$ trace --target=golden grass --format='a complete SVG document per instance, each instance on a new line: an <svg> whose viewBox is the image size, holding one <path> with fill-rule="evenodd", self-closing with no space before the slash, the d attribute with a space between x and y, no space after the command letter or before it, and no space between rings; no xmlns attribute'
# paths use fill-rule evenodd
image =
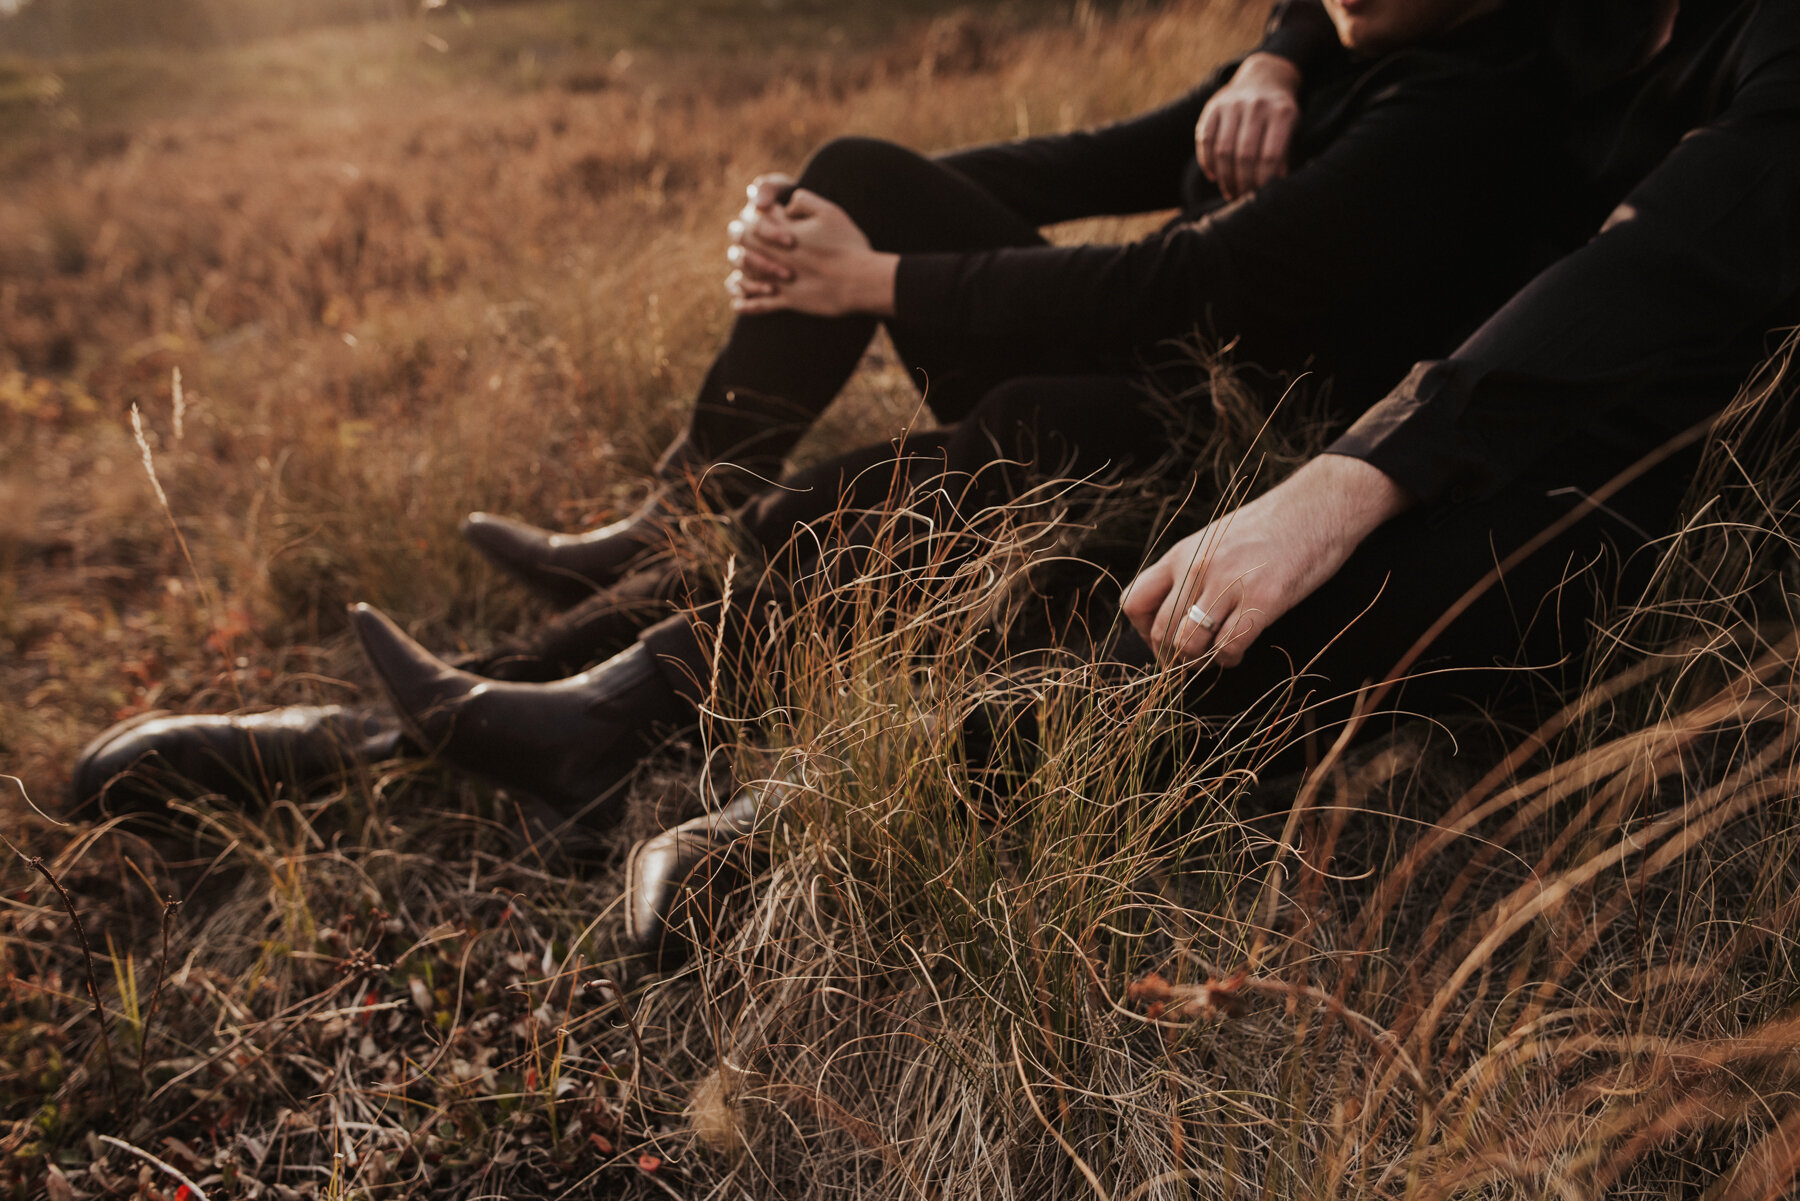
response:
<svg viewBox="0 0 1800 1201"><path fill-rule="evenodd" d="M1769 431L1767 379L1724 426L1693 527L1669 544L1656 590L1612 627L1587 689L1495 756L1455 755L1443 732L1419 726L1296 778L1269 778L1259 742L1229 738L1166 781L1155 746L1185 733L1164 681L1101 682L1077 663L1049 662L1032 678L1049 752L997 813L945 742L983 683L990 606L929 573L873 576L794 615L779 691L716 697L700 745L649 772L622 838L637 837L700 804L719 773L788 780L796 798L763 823L768 865L718 945L681 973L644 976L620 954L619 866L570 873L520 851L505 798L413 763L357 773L325 797L278 796L265 814L191 801L173 823L57 823L7 794L8 836L66 886L92 937L112 1048L102 1051L69 913L24 861L0 866L0 1186L17 1195L213 1196L1065 1197L1780 1197L1800 1167L1800 1043L1795 1040L1794 639L1782 577L1796 472ZM14 142L0 224L0 763L46 810L80 741L114 719L158 705L202 710L355 694L341 603L376 600L444 647L481 642L533 616L529 605L456 545L454 522L474 506L575 527L630 505L723 328L721 230L744 178L849 129L929 147L1094 121L1171 94L1253 33L1253 5L1191 6L1026 26L972 12L872 48L792 55L773 81L737 50L647 52L595 91L474 71L246 92L232 107ZM1058 552L1053 504L992 514L981 553L934 573L1003 596ZM879 351L805 454L864 439L914 418L911 389ZM241 52L328 75L344 35L326 32Z"/></svg>

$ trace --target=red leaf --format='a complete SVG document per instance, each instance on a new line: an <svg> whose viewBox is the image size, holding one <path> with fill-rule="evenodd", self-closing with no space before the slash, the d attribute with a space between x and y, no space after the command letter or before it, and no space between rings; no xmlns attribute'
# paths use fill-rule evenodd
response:
<svg viewBox="0 0 1800 1201"><path fill-rule="evenodd" d="M664 1161L659 1157L646 1153L638 1155L636 1163L639 1169L648 1174L653 1174L661 1168Z"/></svg>

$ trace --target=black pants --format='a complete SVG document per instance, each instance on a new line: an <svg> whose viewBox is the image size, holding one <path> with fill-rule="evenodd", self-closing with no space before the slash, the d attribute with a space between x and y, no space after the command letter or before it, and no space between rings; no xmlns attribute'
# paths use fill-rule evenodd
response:
<svg viewBox="0 0 1800 1201"><path fill-rule="evenodd" d="M732 650L764 640L770 606L792 606L796 582L828 590L863 571L894 542L884 516L901 497L930 536L903 541L920 561L938 561L969 517L1058 475L1083 480L1094 496L1165 461L1170 450L1168 415L1149 400L1141 365L1115 348L988 341L890 322L889 333L946 429L864 449L764 491L789 449L852 373L876 327L874 318L777 315L740 319L702 386L687 430L658 468L669 480L726 459L741 468L708 470L715 498L737 502L753 577L728 603L717 601L716 579L666 570L633 579L560 617L489 664L497 673L526 677L565 674L611 651L676 601L715 599L698 617L665 620L643 634L678 686L692 696L704 687L721 622ZM1412 512L1378 531L1328 584L1269 629L1237 669L1195 671L1189 692L1200 713L1233 715L1285 688L1297 669L1321 723L1348 712L1347 695L1366 679L1383 677L1441 612L1505 557L1650 448L1640 431L1593 430L1487 501ZM1435 641L1394 703L1431 711L1498 694L1522 664L1539 667L1567 661L1585 646L1592 617L1649 536L1668 527L1691 463L1684 457L1651 474L1510 571ZM898 251L1028 245L1041 239L1020 217L953 169L884 143L848 138L828 144L808 163L800 183L842 204L879 249ZM1097 564L1094 580L1126 580L1146 556L1140 542L1083 548ZM1149 650L1120 626L1109 656L1127 665L1149 663ZM1217 497L1201 493L1168 537L1186 533L1208 519ZM1090 588L1089 629L1109 625L1107 589ZM1169 478L1165 492L1183 494L1187 482Z"/></svg>
<svg viewBox="0 0 1800 1201"><path fill-rule="evenodd" d="M1583 512L1586 498L1658 446L1663 434L1621 419L1551 452L1534 470L1489 499L1414 510L1378 529L1328 583L1267 629L1237 668L1186 668L1185 707L1197 715L1229 720L1251 711L1304 716L1307 726L1328 728L1350 716L1358 687L1387 677L1437 619L1514 552L1572 514L1582 515L1550 542L1504 571L1426 646L1382 704L1385 711L1434 714L1488 706L1532 678L1560 683L1579 664L1597 621L1614 596L1642 590L1655 559L1650 543L1672 524L1696 459L1692 450L1667 459L1600 507ZM1078 519L1158 468L1154 489L1189 502L1160 538L1166 544L1210 519L1218 502L1170 457L1170 413L1136 377L1022 377L991 391L964 422L900 444L871 447L810 471L744 507L742 522L770 568L726 604L711 604L647 630L642 639L668 666L672 683L696 696L706 688L722 642L728 667L741 649L767 647L770 617L843 587L863 573L926 566L948 581L957 555L979 543L953 544L976 516L1063 478L1053 489ZM1117 615L1117 588L1162 546L1105 539L1081 547L1091 573L1071 583L1083 607L1065 617L1097 637L1103 657L1128 670L1151 665L1154 656ZM890 514L896 501L907 507L898 527Z"/></svg>

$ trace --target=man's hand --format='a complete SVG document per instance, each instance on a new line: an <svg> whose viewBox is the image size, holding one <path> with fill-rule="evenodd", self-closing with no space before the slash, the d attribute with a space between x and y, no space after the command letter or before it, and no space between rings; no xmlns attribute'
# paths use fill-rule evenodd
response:
<svg viewBox="0 0 1800 1201"><path fill-rule="evenodd" d="M741 231L741 241L734 242L732 260L739 270L726 282L733 295L733 309L742 315L791 310L827 317L855 313L892 316L898 255L876 252L844 209L811 191L795 190L785 205L761 210Z"/></svg>
<svg viewBox="0 0 1800 1201"><path fill-rule="evenodd" d="M1301 78L1298 67L1278 55L1258 52L1245 57L1228 84L1215 93L1203 110L1195 130L1197 159L1207 177L1217 183L1227 200L1252 192L1286 173L1291 139L1300 114L1297 96Z"/></svg>
<svg viewBox="0 0 1800 1201"><path fill-rule="evenodd" d="M1332 577L1369 533L1411 505L1411 496L1382 471L1358 459L1322 454L1267 493L1183 539L1130 583L1122 600L1122 610L1135 629L1160 656L1194 660L1216 645L1216 662L1234 667L1264 629Z"/></svg>

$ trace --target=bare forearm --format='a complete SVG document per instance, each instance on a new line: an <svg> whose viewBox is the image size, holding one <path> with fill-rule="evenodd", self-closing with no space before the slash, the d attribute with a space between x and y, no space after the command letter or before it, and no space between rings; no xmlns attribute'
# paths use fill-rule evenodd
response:
<svg viewBox="0 0 1800 1201"><path fill-rule="evenodd" d="M850 307L855 311L879 317L892 317L895 313L895 284L900 256L895 253L873 252L860 256L847 281L852 294Z"/></svg>
<svg viewBox="0 0 1800 1201"><path fill-rule="evenodd" d="M1380 469L1360 459L1344 455L1323 453L1298 469L1281 487L1295 493L1296 520L1307 521L1320 531L1328 531L1331 542L1354 548L1388 520L1411 508L1415 500L1407 490Z"/></svg>

